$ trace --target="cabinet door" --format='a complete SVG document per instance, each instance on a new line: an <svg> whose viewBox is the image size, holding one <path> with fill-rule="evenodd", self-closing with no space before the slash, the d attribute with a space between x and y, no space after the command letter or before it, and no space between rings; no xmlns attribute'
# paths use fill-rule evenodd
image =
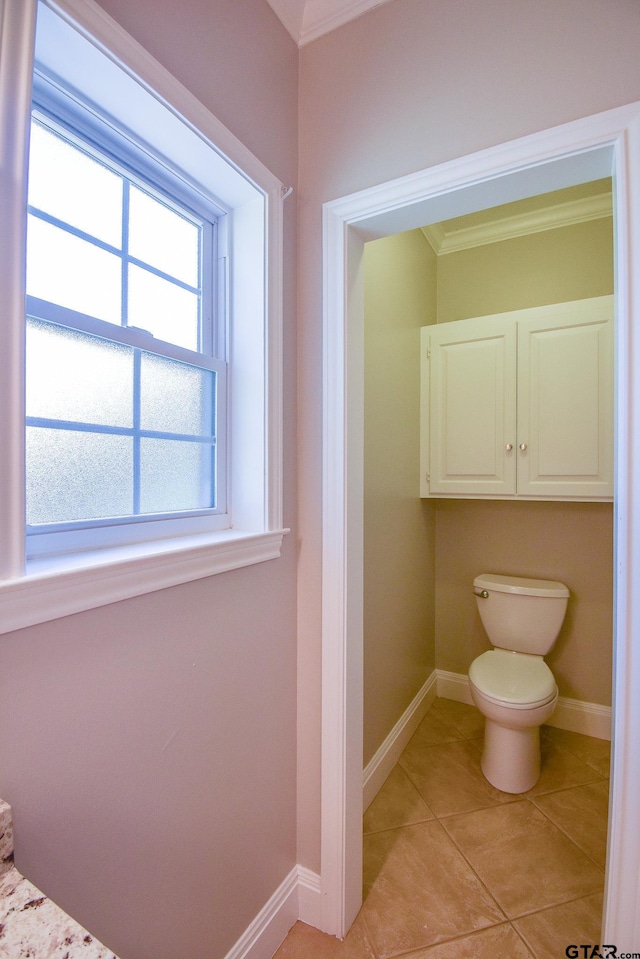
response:
<svg viewBox="0 0 640 959"><path fill-rule="evenodd" d="M610 498L613 494L613 296L564 303L527 312L528 316L518 318L518 494L533 497L590 498Z"/></svg>
<svg viewBox="0 0 640 959"><path fill-rule="evenodd" d="M430 494L451 495L513 495L515 491L515 399L516 339L515 324L499 316L483 318L481 324L476 320L463 320L430 327L430 467L429 488Z"/></svg>

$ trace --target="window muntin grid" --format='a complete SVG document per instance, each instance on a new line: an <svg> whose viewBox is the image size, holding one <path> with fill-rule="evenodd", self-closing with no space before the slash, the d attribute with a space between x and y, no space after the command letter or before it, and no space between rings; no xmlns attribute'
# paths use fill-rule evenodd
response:
<svg viewBox="0 0 640 959"><path fill-rule="evenodd" d="M26 489L28 532L76 530L91 526L216 512L220 507L218 492L217 398L225 365L212 356L215 217L201 217L48 115L36 111L32 121L27 248L27 320ZM197 406L198 417L185 421Z"/></svg>

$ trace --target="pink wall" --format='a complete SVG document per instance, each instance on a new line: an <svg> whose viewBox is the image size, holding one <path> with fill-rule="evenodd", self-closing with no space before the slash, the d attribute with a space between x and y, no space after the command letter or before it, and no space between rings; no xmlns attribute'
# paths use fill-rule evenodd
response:
<svg viewBox="0 0 640 959"><path fill-rule="evenodd" d="M319 869L320 831L321 285L321 205L324 201L485 147L640 98L640 7L635 0L395 0L300 50L299 114L296 107L298 52L265 0L104 0L102 6L190 89L282 180L295 184L299 143L300 299L296 325L294 204L286 205L285 523L295 524L295 414L297 405L300 525L286 540L282 559L5 636L0 644L0 791L14 806L21 868L126 959L224 956L295 862L295 568L298 559L298 862ZM295 395L296 334L300 386Z"/></svg>
<svg viewBox="0 0 640 959"><path fill-rule="evenodd" d="M285 538L282 558L3 636L0 642L0 793L14 808L18 867L124 959L224 957L295 864L295 753L296 719L295 581L296 531ZM297 48L264 0L104 0L102 5L189 88L284 182L296 184ZM295 199L285 207L285 525L295 527Z"/></svg>
<svg viewBox="0 0 640 959"><path fill-rule="evenodd" d="M297 82L298 56L295 45L266 0L101 0L100 5L197 97L283 182L294 185L297 175Z"/></svg>
<svg viewBox="0 0 640 959"><path fill-rule="evenodd" d="M299 391L301 573L299 592L299 672L306 722L299 726L299 862L314 869L319 866L320 719L318 705L321 625L318 610L321 533L321 437L318 398L321 384L321 203L414 171L580 117L640 99L640 58L636 55L640 28L640 7L635 0L437 0L393 0L300 50L300 288L299 364L304 375Z"/></svg>

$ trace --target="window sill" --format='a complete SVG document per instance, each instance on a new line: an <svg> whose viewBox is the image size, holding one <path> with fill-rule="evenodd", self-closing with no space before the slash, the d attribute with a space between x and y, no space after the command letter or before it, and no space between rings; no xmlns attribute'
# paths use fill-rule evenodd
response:
<svg viewBox="0 0 640 959"><path fill-rule="evenodd" d="M166 588L279 557L284 534L289 531L253 532L226 530L220 532L140 545L115 548L78 554L72 557L41 559L28 563L26 575L0 584L0 634Z"/></svg>

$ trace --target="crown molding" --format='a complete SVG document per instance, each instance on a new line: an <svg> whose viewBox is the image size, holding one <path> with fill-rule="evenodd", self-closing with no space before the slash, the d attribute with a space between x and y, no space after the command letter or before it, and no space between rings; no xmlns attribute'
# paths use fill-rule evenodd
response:
<svg viewBox="0 0 640 959"><path fill-rule="evenodd" d="M296 43L300 47L332 31L376 7L388 2L390 0L268 0L270 5Z"/></svg>
<svg viewBox="0 0 640 959"><path fill-rule="evenodd" d="M511 216L464 228L447 230L446 224L438 223L420 228L437 255L442 255L531 234L559 228L606 217L612 215L612 198L610 192L592 196Z"/></svg>
<svg viewBox="0 0 640 959"><path fill-rule="evenodd" d="M299 47L302 30L305 9L305 0L268 0L269 4L281 22Z"/></svg>
<svg viewBox="0 0 640 959"><path fill-rule="evenodd" d="M299 42L300 47L334 30L374 8L390 1L388 0L306 0L304 7L303 24Z"/></svg>

